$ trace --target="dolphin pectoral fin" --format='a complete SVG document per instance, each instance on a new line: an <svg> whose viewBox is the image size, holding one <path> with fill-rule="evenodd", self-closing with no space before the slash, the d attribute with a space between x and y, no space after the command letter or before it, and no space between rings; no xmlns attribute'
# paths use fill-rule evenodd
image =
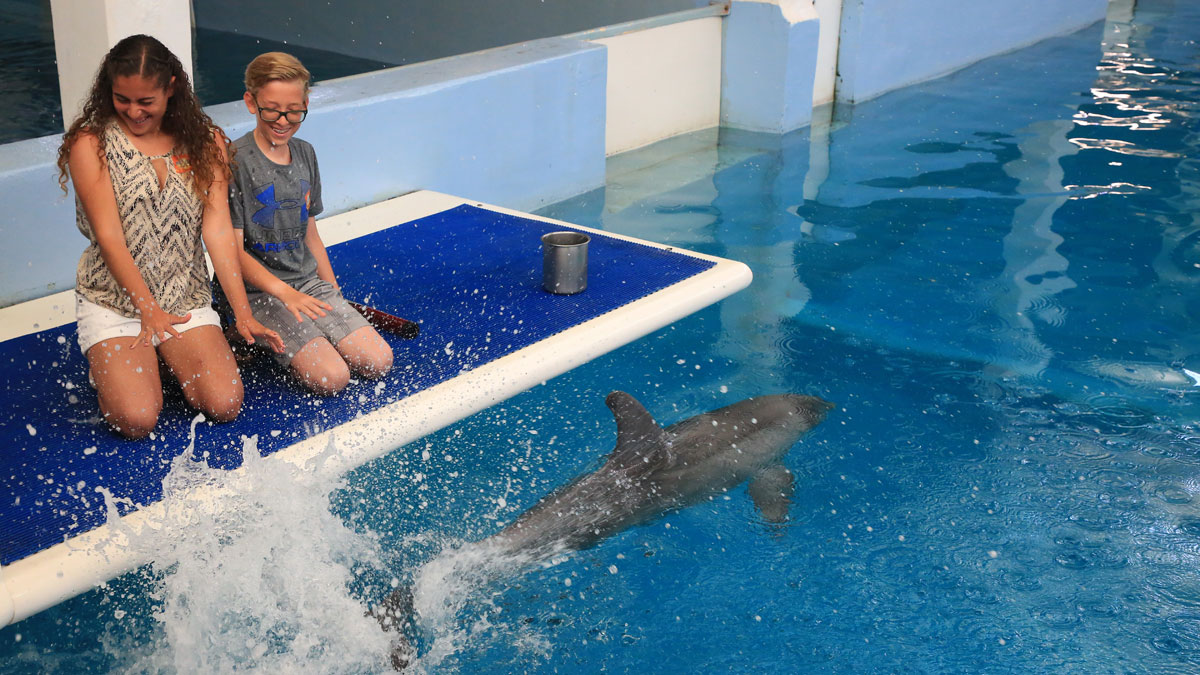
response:
<svg viewBox="0 0 1200 675"><path fill-rule="evenodd" d="M613 391L606 399L606 404L613 413L618 429L618 436L616 446L610 456L609 461L621 466L634 467L644 464L659 465L670 460L668 443L670 435L657 424L647 410L631 395L622 391Z"/></svg>
<svg viewBox="0 0 1200 675"><path fill-rule="evenodd" d="M792 496L794 492L794 478L792 473L781 464L775 464L758 473L748 487L748 491L755 505L766 520L772 523L783 523L787 518Z"/></svg>

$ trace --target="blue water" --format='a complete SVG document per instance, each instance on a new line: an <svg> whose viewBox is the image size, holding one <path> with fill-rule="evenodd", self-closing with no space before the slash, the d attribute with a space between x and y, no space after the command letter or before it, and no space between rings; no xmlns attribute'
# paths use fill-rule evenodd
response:
<svg viewBox="0 0 1200 675"><path fill-rule="evenodd" d="M63 133L63 124L50 4L44 0L0 0L0 58L6 66L0 72L0 90L5 93L0 101L0 144ZM385 68L396 64L349 56L329 51L255 37L201 28L193 31L194 86L199 99L206 105L238 100L244 92L243 76L246 65L256 56L267 51L279 50L291 52L305 63L317 82Z"/></svg>
<svg viewBox="0 0 1200 675"><path fill-rule="evenodd" d="M794 391L819 395L841 406L786 458L798 481L789 524L765 524L742 490L617 536L560 562L478 589L457 617L469 635L435 670L456 672L1200 673L1200 389L1189 372L1200 373L1200 174L1196 160L1200 126L1200 6L1141 0L1133 23L1092 27L845 110L823 125L781 137L729 132L690 135L610 160L607 188L544 209L542 214L746 261L756 277L747 291L356 471L333 497L333 510L358 531L377 533L393 571L402 579L444 547L490 534L554 487L599 464L616 436L603 396L612 389L629 390L664 424L762 392ZM138 601L152 582L133 575L0 632L0 672L127 669L131 653L165 649L152 602ZM373 573L363 573L355 593L372 593Z"/></svg>

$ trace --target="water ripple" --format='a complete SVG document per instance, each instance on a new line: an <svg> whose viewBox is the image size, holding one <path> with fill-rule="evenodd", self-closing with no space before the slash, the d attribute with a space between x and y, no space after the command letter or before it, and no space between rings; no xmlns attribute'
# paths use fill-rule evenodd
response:
<svg viewBox="0 0 1200 675"><path fill-rule="evenodd" d="M1145 583L1151 590L1155 597L1173 604L1191 608L1200 608L1200 581L1195 575L1176 571L1165 571L1152 574L1146 578Z"/></svg>
<svg viewBox="0 0 1200 675"><path fill-rule="evenodd" d="M1089 408L1077 416L1079 422L1096 428L1103 434L1121 436L1149 426L1154 423L1153 415L1141 408L1118 397L1110 396L1096 396L1088 400Z"/></svg>
<svg viewBox="0 0 1200 675"><path fill-rule="evenodd" d="M1080 623L1082 619L1079 612L1072 603L1065 601L1057 601L1042 605L1031 610L1031 616L1039 622L1051 628L1063 630L1073 628Z"/></svg>
<svg viewBox="0 0 1200 675"><path fill-rule="evenodd" d="M1165 484L1157 486L1153 491L1153 495L1164 502L1175 505L1189 504L1192 500L1191 494L1186 490L1178 486L1171 484Z"/></svg>
<svg viewBox="0 0 1200 675"><path fill-rule="evenodd" d="M1181 649L1193 652L1200 650L1200 614L1191 612L1174 615L1167 619L1168 634L1175 644L1179 645Z"/></svg>

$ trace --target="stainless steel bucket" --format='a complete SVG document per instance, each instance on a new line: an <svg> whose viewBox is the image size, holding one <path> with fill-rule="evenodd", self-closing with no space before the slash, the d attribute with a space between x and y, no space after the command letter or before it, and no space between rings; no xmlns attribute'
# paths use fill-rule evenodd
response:
<svg viewBox="0 0 1200 675"><path fill-rule="evenodd" d="M565 295L579 293L586 289L588 265L587 261L589 236L583 233L570 231L550 232L542 236L543 256L543 288L548 292Z"/></svg>

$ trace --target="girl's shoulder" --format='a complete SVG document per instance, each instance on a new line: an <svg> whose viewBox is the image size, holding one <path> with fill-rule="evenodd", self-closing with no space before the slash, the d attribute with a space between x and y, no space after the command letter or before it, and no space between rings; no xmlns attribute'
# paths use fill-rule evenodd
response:
<svg viewBox="0 0 1200 675"><path fill-rule="evenodd" d="M97 154L103 143L102 140L108 128L81 127L69 141L68 151L73 154L77 151L82 150L94 155Z"/></svg>
<svg viewBox="0 0 1200 675"><path fill-rule="evenodd" d="M80 127L75 136L74 143L82 142L95 145L101 142L101 138L106 137L110 132L113 125L109 124L98 127L92 126L86 126Z"/></svg>

